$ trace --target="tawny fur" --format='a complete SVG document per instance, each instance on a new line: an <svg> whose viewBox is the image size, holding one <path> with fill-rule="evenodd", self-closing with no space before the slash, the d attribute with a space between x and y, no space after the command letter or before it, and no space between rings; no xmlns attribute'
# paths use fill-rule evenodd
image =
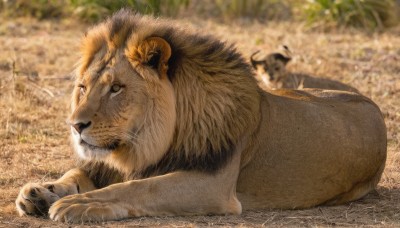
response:
<svg viewBox="0 0 400 228"><path fill-rule="evenodd" d="M200 35L189 29L175 25L174 21L136 15L124 10L88 32L83 41L81 61L72 98L71 113L69 120L74 148L79 156L78 167L69 171L57 181L43 184L26 184L15 201L20 214L45 214L48 209L51 220L73 222L113 220L141 216L212 214L240 214L242 210L261 208L305 208L323 204L340 204L361 198L377 185L384 167L386 156L386 128L379 108L369 99L357 94L340 91L308 90L277 90L266 92L259 89L249 66L233 47L210 36Z"/></svg>

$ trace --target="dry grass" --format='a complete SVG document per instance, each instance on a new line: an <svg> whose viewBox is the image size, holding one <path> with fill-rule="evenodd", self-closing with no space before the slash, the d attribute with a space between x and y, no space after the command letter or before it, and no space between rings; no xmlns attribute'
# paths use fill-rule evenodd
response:
<svg viewBox="0 0 400 228"><path fill-rule="evenodd" d="M242 216L208 216L140 218L96 225L113 227L136 226L172 226L176 227L199 226L270 226L274 227L291 226L339 226L400 227L400 169L398 164L400 156L400 27L386 33L370 35L352 31L333 33L304 32L301 24L239 24L229 25L217 24L211 21L191 20L193 27L203 28L230 42L235 42L240 50L247 56L257 49L274 51L282 44L288 45L294 54L294 59L289 66L291 71L303 72L323 77L327 77L349 83L371 98L380 106L385 117L388 130L388 159L386 169L377 191L358 201L345 205L333 207L319 207L307 210L271 210L244 212ZM73 154L69 147L68 136L68 128L65 123L68 111L68 101L72 86L71 73L78 56L79 39L86 27L73 22L38 22L30 20L0 21L0 163L0 227L52 227L65 225L40 218L25 217L21 218L16 215L14 201L20 187L27 182L56 179L73 165Z"/></svg>

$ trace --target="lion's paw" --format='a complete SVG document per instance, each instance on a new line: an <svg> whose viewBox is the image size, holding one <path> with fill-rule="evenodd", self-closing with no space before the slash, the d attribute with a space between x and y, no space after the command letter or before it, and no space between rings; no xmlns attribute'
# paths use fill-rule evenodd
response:
<svg viewBox="0 0 400 228"><path fill-rule="evenodd" d="M120 219L128 217L128 212L122 207L117 203L113 202L108 202L103 199L98 199L91 197L89 197L85 194L78 194L65 197L54 203L51 207L49 211L49 215L52 220L70 223L95 222L100 222L110 220Z"/></svg>
<svg viewBox="0 0 400 228"><path fill-rule="evenodd" d="M42 216L47 215L50 206L56 201L60 199L60 196L55 193L55 186L52 184L39 184L31 183L25 185L20 191L18 196L16 200L16 207L18 212L20 216L27 215L37 215Z"/></svg>

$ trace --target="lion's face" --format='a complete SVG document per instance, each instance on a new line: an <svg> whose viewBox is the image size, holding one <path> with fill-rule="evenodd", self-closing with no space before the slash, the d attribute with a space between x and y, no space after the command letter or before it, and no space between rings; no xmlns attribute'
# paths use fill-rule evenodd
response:
<svg viewBox="0 0 400 228"><path fill-rule="evenodd" d="M268 77L268 80L272 82L277 82L283 80L286 76L286 69L285 67L287 62L286 62L281 59L274 56L275 55L272 55L268 56L264 63L264 64L263 68L258 70L258 72L262 74L266 77Z"/></svg>
<svg viewBox="0 0 400 228"><path fill-rule="evenodd" d="M73 93L72 106L72 112L69 118L74 145L77 153L84 159L100 159L127 149L131 150L136 144L140 144L145 139L143 126L149 126L148 119L154 118L154 113L163 110L167 119L174 121L174 107L172 86L169 81L158 68L160 53L150 52L145 56L135 56L136 51L118 50L112 54L106 51L97 53L88 68L82 74L77 77ZM166 137L171 134L171 130L163 129ZM162 100L169 99L168 103ZM138 50L137 46L134 50Z"/></svg>
<svg viewBox="0 0 400 228"><path fill-rule="evenodd" d="M149 97L146 90L146 82L130 65L127 59L122 56L116 56L114 61L112 59L101 73L96 72L96 70L89 70L83 75L77 79L73 95L72 112L70 119L72 133L78 153L83 157L103 156L123 145L131 142L143 122L146 109L149 101ZM77 126L77 124L84 124L84 126Z"/></svg>
<svg viewBox="0 0 400 228"><path fill-rule="evenodd" d="M283 55L279 53L272 53L265 57L265 59L261 60L255 60L251 59L253 66L254 67L256 71L256 75L259 81L272 86L276 83L284 81L287 76L286 65L290 60L290 58Z"/></svg>

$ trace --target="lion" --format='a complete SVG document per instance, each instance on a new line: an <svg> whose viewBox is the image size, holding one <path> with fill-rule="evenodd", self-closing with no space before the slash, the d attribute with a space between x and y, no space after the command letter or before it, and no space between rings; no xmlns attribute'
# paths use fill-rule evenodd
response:
<svg viewBox="0 0 400 228"><path fill-rule="evenodd" d="M72 143L78 158L77 166L54 182L30 183L23 186L16 200L16 206L20 215L48 215L51 220L74 223L114 220L143 216L230 214L239 215L242 211L266 208L295 209L309 208L319 205L337 205L360 199L376 187L385 165L386 155L386 128L380 109L369 99L356 93L321 90L277 90L269 92L261 90L253 76L251 67L234 47L209 35L200 34L171 20L138 15L123 9L89 31L83 39L82 52L71 102L71 112L68 121L71 127Z"/></svg>
<svg viewBox="0 0 400 228"><path fill-rule="evenodd" d="M319 78L315 77L305 74L297 73L293 73L287 70L286 67L287 63L291 60L291 57L277 52L271 53L265 57L259 60L256 60L255 57L260 51L258 50L252 54L250 58L251 64L256 72L255 76L259 83L260 87L264 89L287 88L293 89L312 88L326 89L347 91L359 93L358 90L346 84L333 80L325 78ZM285 46L286 51L290 52L290 50Z"/></svg>

